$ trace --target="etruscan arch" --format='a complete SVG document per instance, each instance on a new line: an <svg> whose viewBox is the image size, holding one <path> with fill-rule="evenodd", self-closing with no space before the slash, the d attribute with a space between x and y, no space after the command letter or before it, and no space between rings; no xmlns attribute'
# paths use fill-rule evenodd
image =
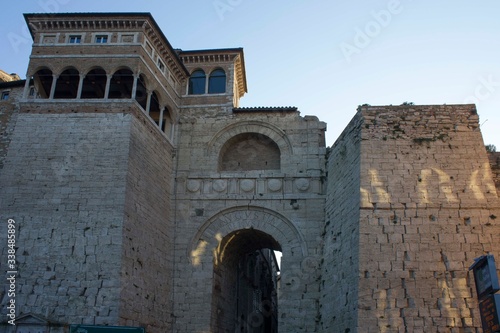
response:
<svg viewBox="0 0 500 333"><path fill-rule="evenodd" d="M305 240L293 223L281 214L266 208L254 206L241 206L223 210L206 221L192 240L188 255L193 266L205 270L212 268L211 317L211 327L213 331L233 331L237 329L252 327L252 332L277 332L279 307L277 296L278 289L276 267L270 267L277 263L274 256L274 251L280 251L290 262L299 263L308 255ZM252 300L250 304L244 300Z"/></svg>
<svg viewBox="0 0 500 333"><path fill-rule="evenodd" d="M238 230L253 228L272 236L281 247L283 255L287 255L303 257L307 256L307 247L305 242L303 236L293 223L281 214L266 208L254 206L240 206L227 209L220 212L209 219L200 227L197 233L191 242L188 255L193 265L197 265L202 262L211 261L214 252L220 244L220 241L227 235Z"/></svg>

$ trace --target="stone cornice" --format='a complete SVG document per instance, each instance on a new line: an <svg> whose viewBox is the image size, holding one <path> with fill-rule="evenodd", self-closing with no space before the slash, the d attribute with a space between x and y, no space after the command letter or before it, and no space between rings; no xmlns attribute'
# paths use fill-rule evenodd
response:
<svg viewBox="0 0 500 333"><path fill-rule="evenodd" d="M184 82L189 75L176 53L162 32L153 18L150 13L63 13L61 14L24 14L25 18L32 36L34 38L36 33L42 31L69 31L73 30L78 31L128 31L143 32L152 43L164 61L180 82Z"/></svg>
<svg viewBox="0 0 500 333"><path fill-rule="evenodd" d="M213 53L201 54L187 54L181 53L181 60L185 63L197 63L220 62L232 62L239 55L232 53L217 53Z"/></svg>
<svg viewBox="0 0 500 333"><path fill-rule="evenodd" d="M30 30L32 33L41 30L90 30L112 30L135 29L140 29L144 24L146 20L136 20L114 19L92 19L84 20L76 17L73 19L41 20L31 20L29 24Z"/></svg>
<svg viewBox="0 0 500 333"><path fill-rule="evenodd" d="M153 19L148 13L125 13L121 14L109 13L63 13L61 14L25 14L24 16L29 28L32 38L37 31L58 30L121 30L125 29L140 30L148 19Z"/></svg>
<svg viewBox="0 0 500 333"><path fill-rule="evenodd" d="M149 40L154 44L154 46L168 66L174 72L178 79L182 82L186 80L189 74L182 63L178 56L169 43L163 35L160 30L156 29L154 25L150 22L144 22L144 31Z"/></svg>

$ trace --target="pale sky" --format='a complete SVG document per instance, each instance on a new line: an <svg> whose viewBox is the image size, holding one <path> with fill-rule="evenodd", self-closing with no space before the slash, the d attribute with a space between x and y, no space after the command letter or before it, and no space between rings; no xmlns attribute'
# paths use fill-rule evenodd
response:
<svg viewBox="0 0 500 333"><path fill-rule="evenodd" d="M358 105L399 105L406 101L421 104L449 104L476 103L485 144L495 144L500 149L500 0L469 1L459 0L387 0L359 1L349 0L189 0L185 1L155 0L139 1L119 0L21 0L9 3L9 9L2 11L0 23L0 68L10 73L16 73L25 78L32 43L22 13L103 12L150 12L174 48L185 50L242 47L245 53L248 93L241 99L241 106L297 106L303 115L315 115L328 124L327 145L331 146L354 115Z"/></svg>

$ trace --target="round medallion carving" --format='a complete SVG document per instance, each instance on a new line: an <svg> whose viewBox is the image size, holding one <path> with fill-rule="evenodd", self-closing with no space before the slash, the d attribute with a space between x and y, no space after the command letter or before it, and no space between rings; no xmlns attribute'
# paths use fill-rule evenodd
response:
<svg viewBox="0 0 500 333"><path fill-rule="evenodd" d="M245 179L240 182L240 186L241 190L245 192L249 192L253 190L255 186L255 184L254 180L246 179Z"/></svg>
<svg viewBox="0 0 500 333"><path fill-rule="evenodd" d="M195 192L199 191L201 185L199 180L195 180L191 179L192 180L188 180L186 184L186 187L189 192Z"/></svg>
<svg viewBox="0 0 500 333"><path fill-rule="evenodd" d="M310 185L310 181L308 179L304 178L300 178L296 180L295 183L296 188L300 191L304 191L308 190Z"/></svg>
<svg viewBox="0 0 500 333"><path fill-rule="evenodd" d="M215 191L221 193L219 192L224 192L227 188L227 181L222 179L219 179L214 181L212 186L214 190Z"/></svg>
<svg viewBox="0 0 500 333"><path fill-rule="evenodd" d="M272 179L268 181L268 187L271 192L275 192L281 190L282 186L282 181L278 179Z"/></svg>

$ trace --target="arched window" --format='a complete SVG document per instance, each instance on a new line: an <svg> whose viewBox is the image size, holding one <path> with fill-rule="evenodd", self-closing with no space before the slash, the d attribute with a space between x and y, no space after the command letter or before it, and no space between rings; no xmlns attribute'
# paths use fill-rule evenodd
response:
<svg viewBox="0 0 500 333"><path fill-rule="evenodd" d="M189 81L189 89L188 93L191 94L204 94L205 92L205 88L206 76L204 71L202 70L197 70L192 73L190 78Z"/></svg>
<svg viewBox="0 0 500 333"><path fill-rule="evenodd" d="M163 118L161 130L167 135L167 137L171 138L171 136L173 128L173 122L170 111L168 107L166 107L163 114Z"/></svg>
<svg viewBox="0 0 500 333"><path fill-rule="evenodd" d="M243 133L235 136L228 140L221 149L219 156L219 171L239 171L262 170L280 170L281 160L281 155L279 147L271 138L259 133Z"/></svg>
<svg viewBox="0 0 500 333"><path fill-rule="evenodd" d="M109 97L107 98L114 99L130 99L132 95L132 91L134 78L131 70L127 69L121 69L114 73L110 83Z"/></svg>
<svg viewBox="0 0 500 333"><path fill-rule="evenodd" d="M136 100L146 112L147 102L147 97L148 97L145 77L141 74L137 82L136 92L136 96L135 98Z"/></svg>
<svg viewBox="0 0 500 333"><path fill-rule="evenodd" d="M79 84L79 78L80 78L78 70L73 68L63 71L57 80L56 85L54 96L55 99L73 99L77 97L78 90Z"/></svg>
<svg viewBox="0 0 500 333"><path fill-rule="evenodd" d="M52 72L48 69L44 68L46 69L41 69L36 72L33 77L35 89L40 97L43 98L49 98L52 84L53 80L53 76Z"/></svg>
<svg viewBox="0 0 500 333"><path fill-rule="evenodd" d="M83 81L83 84L81 96L82 99L100 99L104 98L106 86L107 77L106 76L106 72L101 68L97 68L88 72Z"/></svg>
<svg viewBox="0 0 500 333"><path fill-rule="evenodd" d="M225 93L226 91L226 75L223 69L216 69L210 74L209 81L208 93L211 94Z"/></svg>
<svg viewBox="0 0 500 333"><path fill-rule="evenodd" d="M159 126L160 120L160 112L161 114L159 98L157 94L155 91L151 93L151 95L149 109L149 116L153 119L155 123Z"/></svg>

